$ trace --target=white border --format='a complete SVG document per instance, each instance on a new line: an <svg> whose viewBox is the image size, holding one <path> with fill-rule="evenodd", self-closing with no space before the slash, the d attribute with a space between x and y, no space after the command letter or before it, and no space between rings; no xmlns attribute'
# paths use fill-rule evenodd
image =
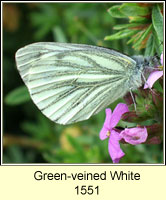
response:
<svg viewBox="0 0 166 200"><path fill-rule="evenodd" d="M3 69L3 61L2 63L3 53L3 44L2 46L3 41L3 37L2 33L3 27L3 3L85 3L111 3L124 3L128 2L130 3L131 1L85 1L20 1L1 1L1 47L1 165L4 166L164 166L165 164L165 118L163 120L163 163L159 164L149 164L145 163L141 164L137 163L129 164L128 163L124 164L115 164L109 163L111 164L105 163L107 164L97 163L84 163L86 164L80 163L82 164L76 163L69 164L65 163L64 164L56 163L33 163L21 164L23 163L11 164L3 164L3 158L2 160L3 154L3 136L2 138L3 132L3 114L2 116L3 106L2 104L3 100L2 98L3 94L3 81L2 83L3 78L2 74L3 72L2 67ZM163 8L164 28L164 43L165 45L165 1L132 1L132 3L138 3L136 2L143 3L163 3ZM163 95L164 99L164 108L163 106L164 112L164 118L165 116L165 70L164 68L163 85L164 91ZM164 61L163 66L165 66L165 46L164 44L163 47L163 57Z"/></svg>

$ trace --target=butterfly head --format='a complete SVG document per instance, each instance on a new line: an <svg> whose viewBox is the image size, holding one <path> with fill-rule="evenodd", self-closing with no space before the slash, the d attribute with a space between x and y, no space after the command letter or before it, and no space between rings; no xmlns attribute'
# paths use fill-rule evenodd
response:
<svg viewBox="0 0 166 200"><path fill-rule="evenodd" d="M131 57L136 61L136 66L138 70L146 74L147 73L151 73L149 72L154 71L155 68L160 65L160 57L156 55L154 56L150 56L146 57L139 55L140 56L135 56Z"/></svg>

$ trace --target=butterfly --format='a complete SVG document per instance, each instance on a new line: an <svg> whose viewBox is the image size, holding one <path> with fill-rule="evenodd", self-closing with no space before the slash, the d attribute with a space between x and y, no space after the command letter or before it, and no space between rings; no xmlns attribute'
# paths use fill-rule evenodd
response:
<svg viewBox="0 0 166 200"><path fill-rule="evenodd" d="M145 58L142 56L136 56L130 57L114 50L100 47L82 44L48 42L47 42L41 42L37 43L31 44L19 49L16 53L16 64L22 79L27 87L34 102L44 115L53 121L60 124L69 124L88 119L99 112L113 102L122 97L129 91L139 88L143 83L142 76L146 68L153 65L154 61L150 58Z"/></svg>

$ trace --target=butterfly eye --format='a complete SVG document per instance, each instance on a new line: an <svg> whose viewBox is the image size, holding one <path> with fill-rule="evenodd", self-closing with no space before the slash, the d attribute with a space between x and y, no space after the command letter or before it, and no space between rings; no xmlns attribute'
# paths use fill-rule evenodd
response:
<svg viewBox="0 0 166 200"><path fill-rule="evenodd" d="M144 65L148 65L149 63L149 61L146 57L144 60Z"/></svg>

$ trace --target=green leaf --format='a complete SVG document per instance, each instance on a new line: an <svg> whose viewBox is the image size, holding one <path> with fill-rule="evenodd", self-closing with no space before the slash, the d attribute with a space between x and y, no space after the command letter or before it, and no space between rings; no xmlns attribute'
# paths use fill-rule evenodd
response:
<svg viewBox="0 0 166 200"><path fill-rule="evenodd" d="M67 43L67 39L61 27L59 26L57 26L53 28L54 41L58 42Z"/></svg>
<svg viewBox="0 0 166 200"><path fill-rule="evenodd" d="M152 18L153 26L155 30L160 41L163 42L163 17L162 15L158 4L157 4L153 7L152 14Z"/></svg>
<svg viewBox="0 0 166 200"><path fill-rule="evenodd" d="M104 40L113 40L120 39L132 36L133 35L138 32L136 31L138 30L134 30L127 29L120 31L112 35L108 36L105 37Z"/></svg>
<svg viewBox="0 0 166 200"><path fill-rule="evenodd" d="M120 10L124 15L129 16L147 16L145 15L149 14L149 8L147 7L142 7L140 6L136 3L123 3L120 8Z"/></svg>
<svg viewBox="0 0 166 200"><path fill-rule="evenodd" d="M127 41L127 44L129 44L133 42L134 44L135 40L136 42L139 37L141 33L139 31L138 33L132 36L130 40Z"/></svg>
<svg viewBox="0 0 166 200"><path fill-rule="evenodd" d="M153 88L155 88L155 89L163 94L163 90L162 86L161 86L159 81L156 81L154 85L153 84Z"/></svg>
<svg viewBox="0 0 166 200"><path fill-rule="evenodd" d="M5 98L5 103L12 106L18 105L26 102L30 100L30 96L28 91L26 87L24 86L20 86L22 87L19 87L15 89L9 93L7 95Z"/></svg>
<svg viewBox="0 0 166 200"><path fill-rule="evenodd" d="M148 18L137 16L133 17L129 17L130 20L128 21L131 23L143 23L141 24L151 23L151 22Z"/></svg>
<svg viewBox="0 0 166 200"><path fill-rule="evenodd" d="M155 49L158 55L162 55L161 54L163 51L163 45L161 41L159 39L157 35L157 33L154 28L154 26L152 31L154 40L155 48Z"/></svg>
<svg viewBox="0 0 166 200"><path fill-rule="evenodd" d="M139 25L139 27L143 25L142 23L132 23L130 24L123 24L115 25L113 28L116 30L120 30L125 28L129 28L138 27Z"/></svg>
<svg viewBox="0 0 166 200"><path fill-rule="evenodd" d="M133 46L133 47L137 49L140 48L141 45L144 39L145 40L147 36L148 38L148 36L152 30L152 23L146 30L145 32L144 30L144 32L141 36Z"/></svg>
<svg viewBox="0 0 166 200"><path fill-rule="evenodd" d="M108 9L108 13L113 17L118 18L126 18L126 14L125 16L122 12L121 14L120 7L119 5L114 5L116 6L112 6L112 7Z"/></svg>
<svg viewBox="0 0 166 200"><path fill-rule="evenodd" d="M155 52L155 46L153 34L151 34L147 42L145 51L144 55L147 56L153 56Z"/></svg>

